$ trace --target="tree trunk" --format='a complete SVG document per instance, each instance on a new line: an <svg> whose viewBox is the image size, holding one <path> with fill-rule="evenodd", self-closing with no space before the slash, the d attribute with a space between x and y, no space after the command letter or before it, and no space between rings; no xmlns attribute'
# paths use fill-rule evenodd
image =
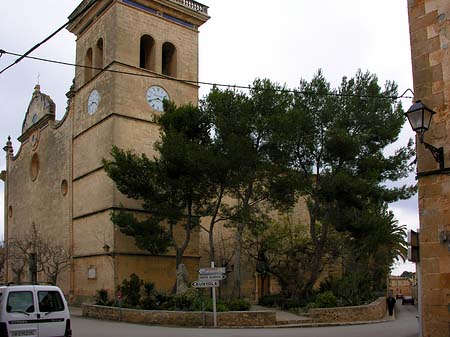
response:
<svg viewBox="0 0 450 337"><path fill-rule="evenodd" d="M241 223L237 225L236 240L236 244L234 260L234 280L232 292L232 298L241 298L241 260L242 244L242 240L244 227Z"/></svg>
<svg viewBox="0 0 450 337"><path fill-rule="evenodd" d="M214 229L219 210L222 203L223 195L225 190L224 186L221 186L219 194L216 203L214 213L212 217L210 222L209 235L210 255L210 262L216 261L215 252L214 233Z"/></svg>

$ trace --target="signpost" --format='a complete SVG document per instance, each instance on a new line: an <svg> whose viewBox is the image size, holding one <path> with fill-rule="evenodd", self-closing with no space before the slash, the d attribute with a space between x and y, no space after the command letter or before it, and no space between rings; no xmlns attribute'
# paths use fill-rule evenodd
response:
<svg viewBox="0 0 450 337"><path fill-rule="evenodd" d="M224 280L226 277L226 275L222 274L213 274L201 275L200 273L199 277L199 281L202 280L202 281L207 280L219 280L217 281Z"/></svg>
<svg viewBox="0 0 450 337"><path fill-rule="evenodd" d="M202 268L198 270L199 275L217 274L225 274L226 272L226 268L224 267L212 267L210 268Z"/></svg>
<svg viewBox="0 0 450 337"><path fill-rule="evenodd" d="M198 281L192 282L192 286L196 288L212 288L213 309L214 327L217 327L217 318L216 301L216 297L215 288L219 287L219 281L226 279L226 269L223 267L215 267L213 262L211 262L211 268L203 268L199 269L198 274Z"/></svg>
<svg viewBox="0 0 450 337"><path fill-rule="evenodd" d="M200 280L192 282L192 286L196 288L212 288L219 287L219 282L215 280L207 281L209 280Z"/></svg>

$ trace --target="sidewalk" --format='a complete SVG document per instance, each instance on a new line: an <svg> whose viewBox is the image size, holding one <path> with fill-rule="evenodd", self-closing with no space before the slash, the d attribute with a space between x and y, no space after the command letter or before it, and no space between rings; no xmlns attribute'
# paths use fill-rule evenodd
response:
<svg viewBox="0 0 450 337"><path fill-rule="evenodd" d="M251 309L249 310L254 311L275 311L276 315L276 319L278 324L301 324L310 323L313 321L307 316L303 316L297 315L293 313L275 308L271 308L265 307L258 305L252 305Z"/></svg>

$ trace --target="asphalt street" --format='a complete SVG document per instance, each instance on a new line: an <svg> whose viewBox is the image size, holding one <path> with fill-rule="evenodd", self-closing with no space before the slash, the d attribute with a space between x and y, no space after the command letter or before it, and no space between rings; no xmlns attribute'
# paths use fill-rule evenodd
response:
<svg viewBox="0 0 450 337"><path fill-rule="evenodd" d="M191 337L209 337L213 336L222 337L273 337L277 336L294 337L377 337L417 337L418 333L417 306L397 304L397 319L392 321L373 324L357 325L334 327L298 328L281 328L275 329L271 328L249 329L220 329L202 328L198 329L190 328L173 328L141 325L91 319L78 316L72 316L73 337Z"/></svg>

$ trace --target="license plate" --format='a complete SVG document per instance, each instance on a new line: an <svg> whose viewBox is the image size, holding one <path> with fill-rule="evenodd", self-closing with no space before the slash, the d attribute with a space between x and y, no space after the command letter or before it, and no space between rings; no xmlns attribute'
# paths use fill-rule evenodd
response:
<svg viewBox="0 0 450 337"><path fill-rule="evenodd" d="M12 335L13 337L24 336L35 336L35 334L36 330L15 330L17 331L12 331Z"/></svg>

